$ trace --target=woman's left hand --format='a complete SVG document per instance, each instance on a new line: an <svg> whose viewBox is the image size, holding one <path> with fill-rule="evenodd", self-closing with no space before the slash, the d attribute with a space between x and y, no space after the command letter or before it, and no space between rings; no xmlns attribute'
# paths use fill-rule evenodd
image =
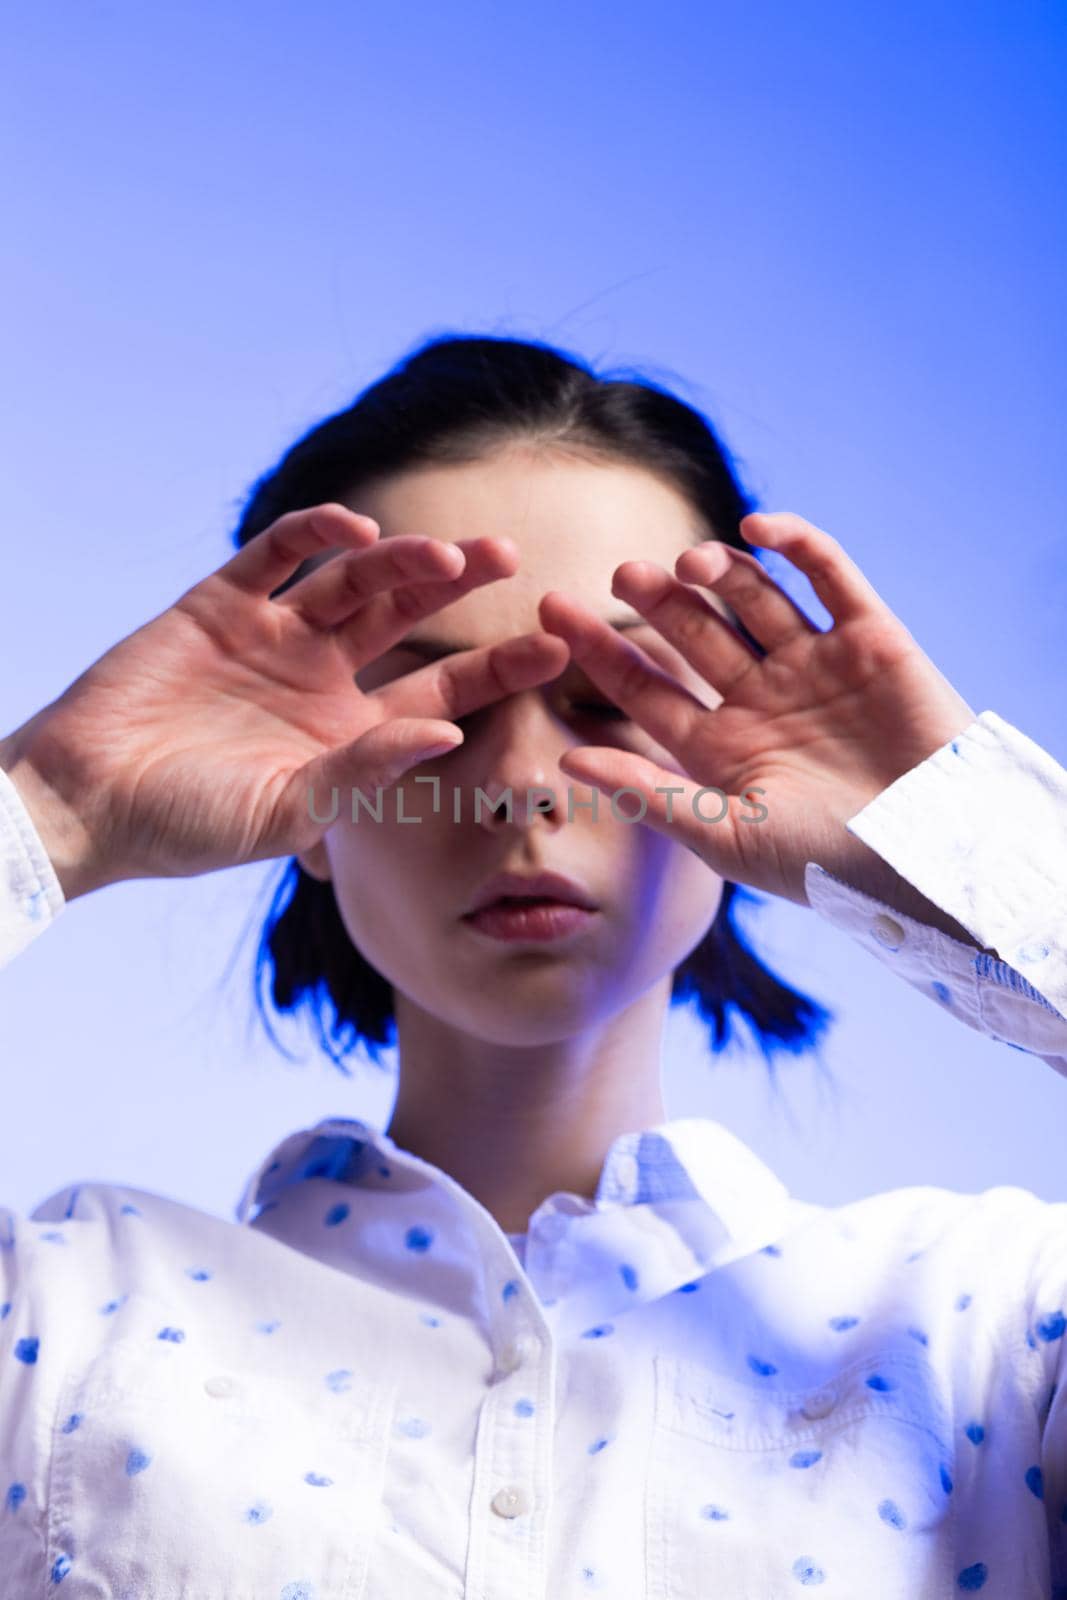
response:
<svg viewBox="0 0 1067 1600"><path fill-rule="evenodd" d="M625 561L615 571L611 592L639 612L708 684L719 702L710 709L641 650L560 590L541 599L541 625L565 638L573 657L592 681L681 765L676 771L618 747L581 746L559 759L563 772L608 794L625 787L637 790L648 804L641 821L690 847L721 877L808 906L803 877L809 860L877 899L892 899L888 886L903 883L874 852L847 832L844 823L889 785L965 729L977 715L942 675L834 538L796 514L751 513L739 524L746 542L780 552L805 574L834 622L825 632L815 626L754 557L717 541L699 543L678 556L674 577L653 561ZM713 590L767 652L762 658L693 585ZM635 816L640 804L631 795L616 802L620 815ZM706 794L692 801L702 787L724 790L726 800Z"/></svg>

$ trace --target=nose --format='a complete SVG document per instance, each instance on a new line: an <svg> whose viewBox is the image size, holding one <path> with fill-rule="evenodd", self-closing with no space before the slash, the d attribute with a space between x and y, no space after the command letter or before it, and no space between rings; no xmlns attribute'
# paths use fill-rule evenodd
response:
<svg viewBox="0 0 1067 1600"><path fill-rule="evenodd" d="M558 766L558 756L579 743L547 706L542 692L536 688L515 693L485 709L477 736L470 740L472 788L463 799L463 814L491 833L509 827L529 828L538 821L557 830L567 819L567 786L572 782ZM478 787L484 792L484 800L477 796Z"/></svg>

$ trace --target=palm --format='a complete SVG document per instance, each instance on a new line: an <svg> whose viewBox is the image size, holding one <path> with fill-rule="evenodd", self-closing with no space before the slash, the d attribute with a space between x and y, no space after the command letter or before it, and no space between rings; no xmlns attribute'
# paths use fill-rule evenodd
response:
<svg viewBox="0 0 1067 1600"><path fill-rule="evenodd" d="M552 600L547 607L585 669L679 764L692 783L674 809L678 835L725 877L806 904L803 880L805 862L815 859L829 871L846 878L862 848L843 824L883 789L969 725L975 715L832 539L797 516L751 517L749 539L780 547L805 570L835 623L820 633L752 557L716 544L697 546L679 558L676 579L650 563L625 563L616 572L615 592L636 607L704 678L717 702L712 710L651 664L641 665L639 650ZM643 791L677 780L641 757L598 749L567 754L566 769L609 790L629 784ZM767 652L762 658L690 585L712 586ZM729 813L711 826L723 806L716 796L704 797L695 816L689 802L699 787L720 788L729 799ZM649 822L671 828L649 796ZM760 821L753 820L758 804L767 809Z"/></svg>
<svg viewBox="0 0 1067 1600"><path fill-rule="evenodd" d="M116 645L20 732L19 749L59 804L68 830L91 841L93 857L115 876L190 875L303 850L323 836L333 785L386 786L444 738L450 749L463 736L449 719L559 670L566 653L558 640L521 638L499 646L463 652L379 691L363 692L355 672L397 642L419 618L514 570L515 546L493 537L447 543L410 535L378 541L378 524L330 504L284 516L165 612ZM275 599L274 592L300 563L325 553L329 558Z"/></svg>

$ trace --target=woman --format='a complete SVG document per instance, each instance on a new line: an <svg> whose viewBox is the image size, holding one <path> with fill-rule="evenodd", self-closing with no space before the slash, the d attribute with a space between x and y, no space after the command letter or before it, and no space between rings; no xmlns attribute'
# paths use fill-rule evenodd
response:
<svg viewBox="0 0 1067 1600"><path fill-rule="evenodd" d="M1006 1185L975 1196L908 1188L832 1209L795 1201L748 1149L714 1121L664 1119L659 1046L671 995L695 994L720 1047L732 1006L771 1053L812 1043L829 1015L768 972L727 921L736 885L812 906L958 1017L1067 1073L1067 956L1062 907L1067 771L992 711L975 716L832 537L797 515L753 513L717 436L689 406L646 383L608 380L549 347L505 339L438 339L299 442L250 495L232 559L96 664L0 746L0 810L6 844L0 951L9 961L72 899L128 877L185 876L276 856L293 858L263 937L276 1006L309 1005L325 1044L396 1041L400 1087L388 1131L339 1118L287 1138L251 1176L233 1224L162 1197L106 1184L73 1187L0 1233L0 1566L11 1594L258 1600L450 1595L787 1596L802 1586L886 1596L1067 1594L1067 1391L1064 1387L1067 1208ZM757 551L774 549L809 577L833 624L820 632L770 577ZM1008 805L1029 822L1006 847L989 825Z"/></svg>

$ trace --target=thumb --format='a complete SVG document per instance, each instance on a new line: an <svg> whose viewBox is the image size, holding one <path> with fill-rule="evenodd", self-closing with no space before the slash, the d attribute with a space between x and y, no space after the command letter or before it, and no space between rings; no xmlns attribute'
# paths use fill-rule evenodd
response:
<svg viewBox="0 0 1067 1600"><path fill-rule="evenodd" d="M612 815L629 821L640 821L699 855L718 875L736 882L741 869L737 827L745 815L744 807L758 805L757 801L728 795L721 789L695 783L683 774L657 765L646 758L608 748L584 747L580 751L568 752L559 758L559 765L567 775L589 784L611 797Z"/></svg>
<svg viewBox="0 0 1067 1600"><path fill-rule="evenodd" d="M452 723L438 719L391 719L375 725L350 743L321 753L294 775L290 785L299 802L301 843L294 848L305 849L317 842L331 823L317 820L338 811L333 802L335 788L342 795L340 814L344 814L350 790L361 790L371 801L377 788L387 788L398 782L408 770L423 761L448 753L463 743L463 732Z"/></svg>

